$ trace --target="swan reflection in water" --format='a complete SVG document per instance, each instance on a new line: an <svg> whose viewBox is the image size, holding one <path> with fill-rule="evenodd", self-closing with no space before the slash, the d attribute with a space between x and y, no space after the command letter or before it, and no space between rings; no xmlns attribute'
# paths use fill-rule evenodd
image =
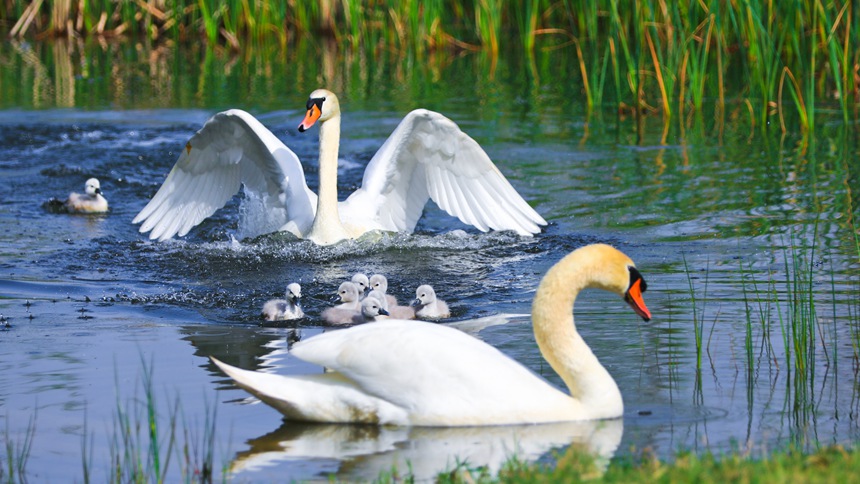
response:
<svg viewBox="0 0 860 484"><path fill-rule="evenodd" d="M623 418L543 424L469 427L401 427L345 424L312 424L285 422L275 431L249 441L249 449L237 453L230 469L232 475L240 479L244 472L258 477L271 472L286 478L305 480L315 476L298 476L289 471L292 464L307 471L309 461L319 461L320 468L315 471L317 478L328 479L330 473L339 480L376 480L382 473L396 471L402 476L407 474L418 480L433 480L439 473L452 471L460 464L466 464L469 468L484 467L489 474L495 476L506 461L515 456L521 461L533 462L551 451L571 446L574 451L588 453L595 457L596 471L602 474L620 443L623 432ZM328 465L321 461L331 460Z"/></svg>

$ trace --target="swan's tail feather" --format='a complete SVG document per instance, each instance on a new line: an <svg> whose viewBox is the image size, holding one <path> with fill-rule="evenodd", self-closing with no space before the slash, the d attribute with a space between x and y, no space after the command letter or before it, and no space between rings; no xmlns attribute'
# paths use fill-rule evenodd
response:
<svg viewBox="0 0 860 484"><path fill-rule="evenodd" d="M301 405L297 404L297 399L290 395L290 389L285 377L279 375L245 370L224 363L215 358L210 356L211 360L240 387L244 389L265 403L273 407L290 420L308 420L301 409Z"/></svg>
<svg viewBox="0 0 860 484"><path fill-rule="evenodd" d="M283 414L286 420L334 423L407 424L406 413L398 407L363 392L341 374L337 373L286 376L240 369L222 362L210 356L212 361L239 386Z"/></svg>

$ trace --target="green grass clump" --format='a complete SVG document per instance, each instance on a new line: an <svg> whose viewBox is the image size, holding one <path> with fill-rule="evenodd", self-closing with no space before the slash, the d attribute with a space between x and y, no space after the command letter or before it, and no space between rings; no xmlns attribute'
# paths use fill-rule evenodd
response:
<svg viewBox="0 0 860 484"><path fill-rule="evenodd" d="M145 396L142 400L136 398L128 402L117 401L114 431L112 439L110 481L119 483L132 482L170 482L173 476L180 475L183 482L212 482L216 476L214 466L215 428L215 408L205 408L205 421L201 432L184 417L180 426L180 403L176 401L165 410L156 400L153 388L152 363L148 366L144 363L143 387ZM85 447L84 475L88 476L91 472ZM170 467L173 457L179 461L179 471Z"/></svg>
<svg viewBox="0 0 860 484"><path fill-rule="evenodd" d="M479 471L471 473L455 472L439 476L439 482L559 483L576 482L605 483L724 483L728 482L765 483L860 483L860 475L856 471L860 465L860 451L839 446L824 447L811 455L789 450L773 453L761 459L755 459L740 453L718 456L709 453L701 456L691 453L681 453L669 462L647 455L611 463L604 472L594 459L573 447L560 456L556 465L526 464L512 459L495 479Z"/></svg>
<svg viewBox="0 0 860 484"><path fill-rule="evenodd" d="M24 435L20 440L12 437L9 431L7 418L7 426L4 441L4 447L5 455L0 466L0 481L10 483L27 481L27 464L29 459L36 430L35 414L31 417Z"/></svg>
<svg viewBox="0 0 860 484"><path fill-rule="evenodd" d="M215 469L216 421L216 407L205 404L202 428L196 420L197 410L189 418L181 410L177 399L167 409L157 399L153 388L152 363L147 366L144 362L143 389L145 396L141 399L136 396L128 401L117 400L110 445L109 469L98 469L93 466L93 435L89 433L86 418L83 426L84 430L81 441L82 482L92 482L95 471L106 470L107 483L153 483L174 482L197 483L226 482L228 473L227 462L219 471ZM28 467L36 431L36 414L30 418L24 436L11 436L7 425L2 452L0 456L0 483L27 483L32 475ZM69 470L70 481L78 481L77 477Z"/></svg>

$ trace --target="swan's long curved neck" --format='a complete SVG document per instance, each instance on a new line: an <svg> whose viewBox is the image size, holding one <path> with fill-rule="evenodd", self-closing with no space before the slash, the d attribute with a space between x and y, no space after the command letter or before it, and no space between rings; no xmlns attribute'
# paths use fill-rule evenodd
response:
<svg viewBox="0 0 860 484"><path fill-rule="evenodd" d="M340 133L340 114L320 123L319 185L319 190L315 218L308 238L321 245L330 245L350 237L343 226L338 211L337 184L338 154Z"/></svg>
<svg viewBox="0 0 860 484"><path fill-rule="evenodd" d="M563 259L549 270L543 279L536 293L532 310L533 325L537 343L544 357L565 382L572 397L597 414L616 415L623 413L623 402L620 391L610 374L600 363L589 347L576 330L573 317L573 306L578 293L592 283L591 275L600 270L597 262L592 257L574 252Z"/></svg>

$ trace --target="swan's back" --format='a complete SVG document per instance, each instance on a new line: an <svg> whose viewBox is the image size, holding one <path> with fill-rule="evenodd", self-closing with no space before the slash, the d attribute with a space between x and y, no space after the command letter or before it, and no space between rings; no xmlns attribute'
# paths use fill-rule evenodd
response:
<svg viewBox="0 0 860 484"><path fill-rule="evenodd" d="M569 410L574 401L490 345L454 329L418 321L388 320L322 334L295 344L291 350L294 355L304 360L343 374L363 391L406 410L411 417L410 425L479 425L483 423L499 424L529 421L553 421L552 413L563 408Z"/></svg>

